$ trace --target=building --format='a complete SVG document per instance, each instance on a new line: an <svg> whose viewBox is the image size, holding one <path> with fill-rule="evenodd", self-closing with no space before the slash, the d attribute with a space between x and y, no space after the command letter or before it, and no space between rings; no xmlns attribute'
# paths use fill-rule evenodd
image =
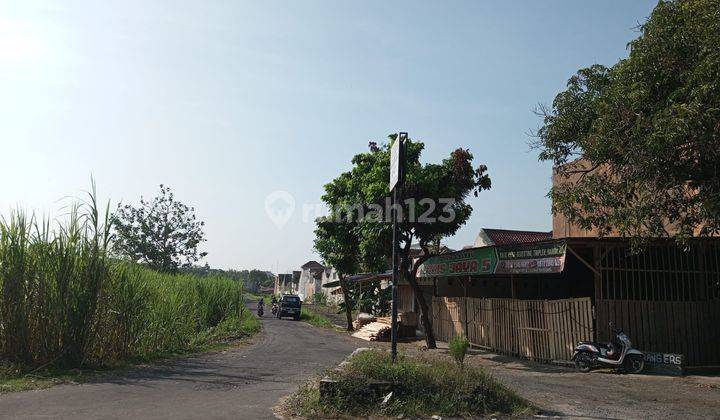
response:
<svg viewBox="0 0 720 420"><path fill-rule="evenodd" d="M326 269L324 266L316 261L309 261L302 265L301 268L297 293L304 302L311 302L316 293L322 293L322 276Z"/></svg>
<svg viewBox="0 0 720 420"><path fill-rule="evenodd" d="M486 228L482 228L478 234L472 247L499 246L503 246L524 243L542 242L553 238L553 232L526 231L520 230L494 229Z"/></svg>
<svg viewBox="0 0 720 420"><path fill-rule="evenodd" d="M573 225L561 215L553 215L553 233L482 229L473 248L435 256L424 263L419 272L419 281L426 298L431 295L434 330L438 339L447 340L456 334L465 334L473 344L500 352L542 361L568 361L578 340L607 341L610 336L610 322L624 329L638 349L646 352L648 362L669 360L688 368L720 365L720 262L720 238L692 238L686 248L667 238L652 239L642 250L633 250L629 240L611 232L605 237ZM554 183L568 182L567 178L554 176Z"/></svg>
<svg viewBox="0 0 720 420"><path fill-rule="evenodd" d="M275 276L274 293L275 295L288 294L297 294L300 275L300 271L294 271L290 274L279 274Z"/></svg>
<svg viewBox="0 0 720 420"><path fill-rule="evenodd" d="M340 279L337 270L331 267L326 267L321 276L321 284L320 293L324 293L326 304L336 306L343 301L342 291L340 289L339 285L332 285Z"/></svg>

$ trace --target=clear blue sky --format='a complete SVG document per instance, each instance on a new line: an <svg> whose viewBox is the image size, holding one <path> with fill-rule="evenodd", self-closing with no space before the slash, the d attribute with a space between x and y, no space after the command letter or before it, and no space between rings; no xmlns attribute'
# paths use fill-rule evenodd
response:
<svg viewBox="0 0 720 420"><path fill-rule="evenodd" d="M313 225L302 221L301 205L318 203L324 184L348 168L352 155L366 149L369 140L383 140L388 133L404 130L426 143L425 161L439 161L457 147L470 148L477 160L489 166L494 189L471 201L475 211L469 223L448 244L457 247L472 243L479 227L551 230L550 204L545 196L550 185L551 167L529 150L527 132L540 124L532 109L539 103L549 104L576 69L596 63L610 64L627 55L626 43L638 35L633 28L648 16L655 1L576 2L572 1L419 2L415 1L58 1L1 1L0 11L0 214L19 207L57 215L62 197L81 194L94 175L102 198L136 203L140 195L152 196L161 182L171 186L180 200L196 207L199 217L207 222L207 262L216 267L290 270L317 256L312 253ZM276 190L288 191L296 198L297 210L284 229L277 229L265 213L265 196Z"/></svg>

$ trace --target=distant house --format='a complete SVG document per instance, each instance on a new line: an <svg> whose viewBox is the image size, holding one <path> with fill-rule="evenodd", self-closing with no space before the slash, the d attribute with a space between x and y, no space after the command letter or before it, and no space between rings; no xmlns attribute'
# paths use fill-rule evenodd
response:
<svg viewBox="0 0 720 420"><path fill-rule="evenodd" d="M297 293L303 301L307 302L311 301L316 293L322 293L322 276L326 269L326 267L316 261L309 261L301 266L300 276L299 280Z"/></svg>
<svg viewBox="0 0 720 420"><path fill-rule="evenodd" d="M343 296L339 284L332 287L327 287L325 286L332 283L336 283L339 281L339 277L338 273L334 268L330 267L326 267L322 274L321 281L321 288L320 293L322 293L326 296L326 300L327 304L333 305L337 305L343 300Z"/></svg>
<svg viewBox="0 0 720 420"><path fill-rule="evenodd" d="M285 293L292 294L296 294L298 291L298 287L300 276L300 271L296 271L291 274L279 274L275 276L274 294L279 295Z"/></svg>
<svg viewBox="0 0 720 420"><path fill-rule="evenodd" d="M554 237L552 231L545 232L539 231L514 230L500 229L482 228L477 236L473 248L489 246L503 246L539 242L550 240Z"/></svg>

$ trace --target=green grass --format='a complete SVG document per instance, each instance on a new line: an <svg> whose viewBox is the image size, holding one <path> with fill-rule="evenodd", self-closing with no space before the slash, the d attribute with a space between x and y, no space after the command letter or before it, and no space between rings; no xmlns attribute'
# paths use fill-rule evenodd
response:
<svg viewBox="0 0 720 420"><path fill-rule="evenodd" d="M305 322L317 327L326 328L334 328L334 327L330 320L324 316L314 312L310 310L303 306L301 310L301 315L300 319Z"/></svg>
<svg viewBox="0 0 720 420"><path fill-rule="evenodd" d="M21 212L12 213L8 219L0 218L0 389L21 389L46 385L74 373L77 369L92 370L119 366L123 364L200 351L221 345L225 342L253 334L260 328L260 323L245 307L241 282L218 276L200 277L189 274L163 274L111 257L111 240L108 211L101 215L92 195L90 203L73 207L63 223L51 228L50 221L40 221Z"/></svg>
<svg viewBox="0 0 720 420"><path fill-rule="evenodd" d="M327 401L320 401L317 380L307 384L287 400L284 407L288 414L312 418L332 418L348 416L389 416L428 417L434 415L447 416L530 415L534 410L531 405L508 388L499 383L481 369L467 366L463 369L449 359L434 357L415 358L400 356L395 364L391 363L389 352L374 350L363 352L354 356L342 371L331 371L327 374L338 382L337 394ZM393 395L385 406L381 404L384 395L370 391L367 385L374 381L385 381L391 383Z"/></svg>
<svg viewBox="0 0 720 420"><path fill-rule="evenodd" d="M83 372L78 370L58 369L44 369L32 372L24 372L24 368L20 366L5 363L0 365L0 394L5 393L47 388L62 383L77 382L83 377Z"/></svg>
<svg viewBox="0 0 720 420"><path fill-rule="evenodd" d="M250 337L261 330L261 324L258 318L249 311L244 311L241 316L224 320L216 326L198 334L193 341L192 345L183 350L168 351L133 357L101 366L93 366L81 369L61 367L51 365L37 369L30 369L26 366L4 362L0 362L0 394L4 393L47 388L62 383L80 383L101 374L113 371L120 371L138 364L151 362L155 360L214 350L220 350L228 347L239 340Z"/></svg>

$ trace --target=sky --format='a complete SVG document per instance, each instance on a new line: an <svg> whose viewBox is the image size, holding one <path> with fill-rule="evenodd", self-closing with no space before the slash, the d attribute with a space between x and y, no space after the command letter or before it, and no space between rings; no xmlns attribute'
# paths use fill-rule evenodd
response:
<svg viewBox="0 0 720 420"><path fill-rule="evenodd" d="M352 156L367 150L368 141L384 142L388 134L406 130L413 139L425 142L424 162L438 162L459 146L471 150L477 163L488 165L493 188L468 201L475 208L470 221L446 244L457 249L472 243L480 227L539 230L551 230L550 203L546 196L551 184L551 164L539 161L528 136L542 122L532 111L540 104L549 104L576 70L597 63L610 65L627 56L626 46L657 2L637 1L578 2L574 1L217 1L0 1L0 215L19 208L53 217L59 215L67 197L81 197L94 179L103 202L136 204L141 196L153 197L161 183L170 186L179 200L194 207L199 218L205 222L207 261L213 267L287 272L318 256L313 253L313 213L319 204L324 185L349 167ZM285 202L284 212L294 208L280 221L275 204Z"/></svg>

